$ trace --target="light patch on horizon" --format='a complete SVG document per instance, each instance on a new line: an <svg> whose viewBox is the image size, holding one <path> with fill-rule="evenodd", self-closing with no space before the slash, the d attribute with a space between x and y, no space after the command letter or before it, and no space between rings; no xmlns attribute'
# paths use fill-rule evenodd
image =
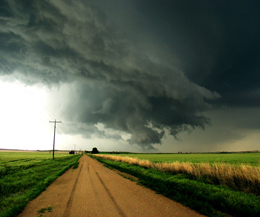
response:
<svg viewBox="0 0 260 217"><path fill-rule="evenodd" d="M35 87L22 87L17 84L13 83L7 83L0 80L0 95L1 109L0 116L1 148L28 149L35 149L33 150L42 149L50 149L51 145L52 137L50 137L51 130L48 124L46 114L41 106L40 102L45 101L46 93L42 90Z"/></svg>

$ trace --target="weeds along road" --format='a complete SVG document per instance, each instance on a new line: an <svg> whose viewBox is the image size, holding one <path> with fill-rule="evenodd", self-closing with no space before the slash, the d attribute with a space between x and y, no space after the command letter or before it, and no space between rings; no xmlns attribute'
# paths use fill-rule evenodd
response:
<svg viewBox="0 0 260 217"><path fill-rule="evenodd" d="M19 217L42 216L68 217L105 216L115 217L118 216L134 216L132 217L145 216L149 217L156 216L173 216L184 217L189 216L196 217L201 215L190 209L161 195L157 194L151 190L138 185L134 182L122 177L118 173L107 168L95 160L83 154L80 160L79 167L74 170L70 169L49 186L41 195L29 203Z"/></svg>

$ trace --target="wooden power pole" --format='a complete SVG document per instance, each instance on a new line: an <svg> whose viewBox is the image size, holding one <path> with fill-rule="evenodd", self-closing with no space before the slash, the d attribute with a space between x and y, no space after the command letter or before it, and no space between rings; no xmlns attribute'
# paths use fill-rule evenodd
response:
<svg viewBox="0 0 260 217"><path fill-rule="evenodd" d="M54 133L53 146L53 159L54 161L54 157L55 143L55 137L56 127L56 123L61 123L61 121L56 121L56 118L55 121L49 121L49 123L54 123Z"/></svg>

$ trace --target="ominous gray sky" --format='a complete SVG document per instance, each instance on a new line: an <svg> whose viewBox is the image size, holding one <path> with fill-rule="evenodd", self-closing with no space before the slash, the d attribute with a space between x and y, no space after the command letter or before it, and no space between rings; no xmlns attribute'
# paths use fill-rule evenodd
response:
<svg viewBox="0 0 260 217"><path fill-rule="evenodd" d="M165 0L131 0L127 1L113 0L108 1L102 0L2 0L0 4L0 57L1 61L0 78L6 75L5 66L25 85L48 89L49 93L58 86L60 89L48 97L48 108L59 112L57 117L70 124L63 125L63 134L80 135L84 138L100 138L115 142L126 142L116 149L125 150L124 146L133 145L143 151L196 151L258 149L257 136L260 125L259 109L260 101L260 39L260 24L259 1L216 1L198 0L194 1L182 0L171 1Z"/></svg>

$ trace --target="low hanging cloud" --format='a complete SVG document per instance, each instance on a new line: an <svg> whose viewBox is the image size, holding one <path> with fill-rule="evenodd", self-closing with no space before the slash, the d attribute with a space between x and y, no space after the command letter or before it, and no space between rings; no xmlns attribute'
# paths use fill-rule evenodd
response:
<svg viewBox="0 0 260 217"><path fill-rule="evenodd" d="M138 45L113 24L109 23L104 13L89 1L63 1L59 0L37 1L10 0L3 3L0 21L2 27L0 31L0 56L4 63L26 84L44 84L51 87L68 83L71 87L71 92L63 96L66 100L61 111L65 118L81 128L74 127L74 133L85 134L91 133L99 135L95 124L102 123L105 127L130 134L129 143L139 145L145 150L153 149L153 144L160 144L166 130L174 137L181 131L204 126L209 123L209 119L203 116L203 112L212 108L209 102L220 97L219 93L213 92L190 81L185 75L180 68L165 64L159 57L147 55L147 50L140 50Z"/></svg>

